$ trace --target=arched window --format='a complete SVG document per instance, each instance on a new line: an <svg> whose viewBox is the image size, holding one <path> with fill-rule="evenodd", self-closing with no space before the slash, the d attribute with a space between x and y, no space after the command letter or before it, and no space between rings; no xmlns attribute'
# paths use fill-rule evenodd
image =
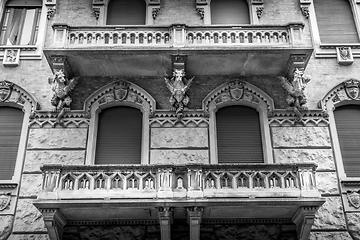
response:
<svg viewBox="0 0 360 240"><path fill-rule="evenodd" d="M37 39L39 25L41 12L42 2L41 0L8 0L5 6L5 10L3 15L1 24L0 43L2 45L33 45L36 43Z"/></svg>
<svg viewBox="0 0 360 240"><path fill-rule="evenodd" d="M211 24L249 24L250 22L249 8L248 4L246 0L211 0Z"/></svg>
<svg viewBox="0 0 360 240"><path fill-rule="evenodd" d="M264 159L262 143L261 129L259 115L256 109L250 107L238 105L234 105L221 108L217 111L216 116L217 145L218 149L218 163L263 163Z"/></svg>
<svg viewBox="0 0 360 240"><path fill-rule="evenodd" d="M360 105L344 105L336 108L334 112L335 121L336 125L337 133L339 141L341 153L342 158L345 172L347 177L360 177L360 126L359 122L360 116Z"/></svg>
<svg viewBox="0 0 360 240"><path fill-rule="evenodd" d="M106 20L107 25L145 25L146 21L146 2L143 0L111 0L108 5L107 18L107 22Z"/></svg>
<svg viewBox="0 0 360 240"><path fill-rule="evenodd" d="M22 110L16 108L10 107L0 107L0 161L0 180L11 180L14 173L20 139L24 115Z"/></svg>
<svg viewBox="0 0 360 240"><path fill-rule="evenodd" d="M313 0L315 11L320 37L321 43L358 43L359 39L352 11L349 0L334 0L330 1L326 0Z"/></svg>
<svg viewBox="0 0 360 240"><path fill-rule="evenodd" d="M117 106L104 109L99 113L95 160L95 164L141 164L142 131L142 121L143 119L141 111L133 107L121 106Z"/></svg>

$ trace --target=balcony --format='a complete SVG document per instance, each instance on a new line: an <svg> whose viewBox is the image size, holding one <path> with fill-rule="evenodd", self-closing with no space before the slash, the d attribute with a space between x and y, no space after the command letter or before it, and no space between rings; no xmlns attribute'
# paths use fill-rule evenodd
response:
<svg viewBox="0 0 360 240"><path fill-rule="evenodd" d="M51 66L53 67L53 58L57 56L65 56L70 64L75 76L96 76L100 74L104 76L161 76L165 75L164 69L168 69L171 64L171 55L182 54L187 55L187 72L191 75L224 75L235 74L258 75L283 75L291 55L302 55L305 66L312 51L311 43L307 43L304 36L302 23L295 23L286 25L201 26L174 25L165 27L155 26L92 26L84 27L53 24L53 41L47 44L44 51Z"/></svg>

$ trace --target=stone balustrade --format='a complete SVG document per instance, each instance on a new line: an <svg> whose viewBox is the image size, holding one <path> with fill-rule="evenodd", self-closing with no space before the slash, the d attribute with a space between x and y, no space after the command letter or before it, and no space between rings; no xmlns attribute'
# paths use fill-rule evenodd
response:
<svg viewBox="0 0 360 240"><path fill-rule="evenodd" d="M43 189L38 199L79 199L88 198L92 199L131 198L187 198L230 197L319 197L315 181L315 164L303 164L236 164L192 165L77 165L45 165L41 167L43 174Z"/></svg>
<svg viewBox="0 0 360 240"><path fill-rule="evenodd" d="M100 47L113 46L141 47L142 46L169 47L186 47L209 46L253 46L257 45L272 46L292 46L303 43L303 35L302 31L304 24L293 24L273 26L257 25L230 26L198 26L174 25L169 27L149 26L102 26L80 27L74 27L58 24L54 24L54 41L53 46L66 47L72 48L96 46Z"/></svg>

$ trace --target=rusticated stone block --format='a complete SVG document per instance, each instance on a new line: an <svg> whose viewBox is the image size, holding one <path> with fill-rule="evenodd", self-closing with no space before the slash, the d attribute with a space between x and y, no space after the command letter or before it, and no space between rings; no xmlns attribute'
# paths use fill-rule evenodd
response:
<svg viewBox="0 0 360 240"><path fill-rule="evenodd" d="M79 151L43 151L29 151L29 149L26 153L24 171L29 172L40 171L40 166L47 164L56 164L77 165L83 165L85 160L85 150Z"/></svg>
<svg viewBox="0 0 360 240"><path fill-rule="evenodd" d="M178 148L199 147L208 147L208 128L151 128L151 148Z"/></svg>
<svg viewBox="0 0 360 240"><path fill-rule="evenodd" d="M333 153L331 149L274 149L274 161L277 163L293 163L310 162L315 162L318 166L317 170L335 170L335 166L333 157Z"/></svg>
<svg viewBox="0 0 360 240"><path fill-rule="evenodd" d="M338 180L335 172L317 172L316 175L316 181L318 190L323 194L339 194L338 184Z"/></svg>
<svg viewBox="0 0 360 240"><path fill-rule="evenodd" d="M14 218L12 215L4 215L0 216L0 239L7 239L8 237L11 233L11 229L13 224Z"/></svg>
<svg viewBox="0 0 360 240"><path fill-rule="evenodd" d="M9 239L7 240L50 240L49 236L46 234L20 234L18 235L11 235Z"/></svg>
<svg viewBox="0 0 360 240"><path fill-rule="evenodd" d="M55 149L64 148L85 148L86 146L87 133L87 129L83 128L68 128L64 129L30 129L29 134L28 144L27 149L52 149L57 148Z"/></svg>
<svg viewBox="0 0 360 240"><path fill-rule="evenodd" d="M150 161L151 164L182 164L201 163L205 164L209 163L209 159L208 152L207 150L151 150Z"/></svg>
<svg viewBox="0 0 360 240"><path fill-rule="evenodd" d="M350 234L353 238L355 240L360 240L360 212L356 212L358 213L346 213L346 216L348 225L348 229Z"/></svg>
<svg viewBox="0 0 360 240"><path fill-rule="evenodd" d="M309 240L353 240L349 234L348 232L311 232L309 238Z"/></svg>
<svg viewBox="0 0 360 240"><path fill-rule="evenodd" d="M313 230L318 229L335 229L339 230L342 229L346 229L345 217L343 211L343 209L340 197L328 197L327 199L326 197L326 202L322 205L316 213L314 223L312 227Z"/></svg>
<svg viewBox="0 0 360 240"><path fill-rule="evenodd" d="M19 199L18 202L16 211L15 215L15 219L14 223L13 230L14 233L19 232L23 233L26 232L42 232L47 231L46 227L45 227L42 215L36 207L32 204L33 200L31 199Z"/></svg>
<svg viewBox="0 0 360 240"><path fill-rule="evenodd" d="M43 178L41 174L23 174L22 177L20 192L20 196L37 196L40 192L41 191Z"/></svg>
<svg viewBox="0 0 360 240"><path fill-rule="evenodd" d="M272 131L273 145L275 147L301 147L305 148L310 147L330 147L331 145L330 137L328 127L272 127L271 130Z"/></svg>

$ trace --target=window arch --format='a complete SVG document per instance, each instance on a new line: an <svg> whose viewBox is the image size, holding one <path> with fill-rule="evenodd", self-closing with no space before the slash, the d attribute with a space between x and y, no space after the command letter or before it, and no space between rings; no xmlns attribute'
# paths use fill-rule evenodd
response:
<svg viewBox="0 0 360 240"><path fill-rule="evenodd" d="M211 10L211 24L250 24L250 19L249 6L246 0L211 0L210 6Z"/></svg>
<svg viewBox="0 0 360 240"><path fill-rule="evenodd" d="M124 106L116 106L114 107L106 108L99 113L97 140L95 160L95 164L141 164L141 152L142 130L142 114L140 110L132 107Z"/></svg>
<svg viewBox="0 0 360 240"><path fill-rule="evenodd" d="M253 108L241 105L234 105L221 108L217 111L216 116L217 145L218 149L218 163L262 163L264 162L260 122L259 113Z"/></svg>
<svg viewBox="0 0 360 240"><path fill-rule="evenodd" d="M22 110L14 107L4 106L0 106L0 152L1 156L0 161L1 168L0 169L0 180L11 180L14 174L17 156L18 154L20 140L24 115Z"/></svg>
<svg viewBox="0 0 360 240"><path fill-rule="evenodd" d="M107 17L106 24L109 25L146 25L146 8L147 8L145 0L111 0L108 4L107 13Z"/></svg>
<svg viewBox="0 0 360 240"><path fill-rule="evenodd" d="M268 113L274 110L273 100L263 91L249 83L239 80L233 80L228 83L222 84L211 92L202 102L204 111L209 113L210 163L214 164L227 162L238 163L242 162L255 163L273 163L273 158L271 149L270 132L268 121ZM244 147L234 142L236 141L246 141L246 136L242 139L234 134L226 139L226 132L231 128L237 128L237 132L242 135L249 134L244 132L250 129L243 130L244 124L248 124L247 128L251 127L254 135L255 137L255 131L257 135L252 142L253 149L251 154L242 153L241 159L236 156L237 152L246 151ZM222 128L226 131L219 134L219 131L224 131ZM254 121L251 126L249 121ZM224 158L224 154L229 154ZM224 137L226 141L222 142ZM227 144L232 141L233 143Z"/></svg>
<svg viewBox="0 0 360 240"><path fill-rule="evenodd" d="M99 89L90 96L85 102L84 108L88 115L95 116L90 119L89 135L87 147L86 164L134 164L136 163L149 164L149 139L150 135L149 124L149 119L150 115L155 109L156 103L149 93L136 85L126 81L118 81L107 85ZM123 158L130 158L134 161L119 161L120 157L110 155L119 154L113 151L123 151ZM130 153L137 153L137 155L130 156ZM107 152L109 147L112 152ZM126 147L126 144L130 144L130 146ZM111 135L112 139L107 138Z"/></svg>
<svg viewBox="0 0 360 240"><path fill-rule="evenodd" d="M41 0L10 0L6 2L4 11L1 22L0 45L34 45L37 40L42 4Z"/></svg>
<svg viewBox="0 0 360 240"><path fill-rule="evenodd" d="M315 0L313 1L321 43L359 43L359 38L354 19L354 17L349 0L334 0L330 2L326 0Z"/></svg>

